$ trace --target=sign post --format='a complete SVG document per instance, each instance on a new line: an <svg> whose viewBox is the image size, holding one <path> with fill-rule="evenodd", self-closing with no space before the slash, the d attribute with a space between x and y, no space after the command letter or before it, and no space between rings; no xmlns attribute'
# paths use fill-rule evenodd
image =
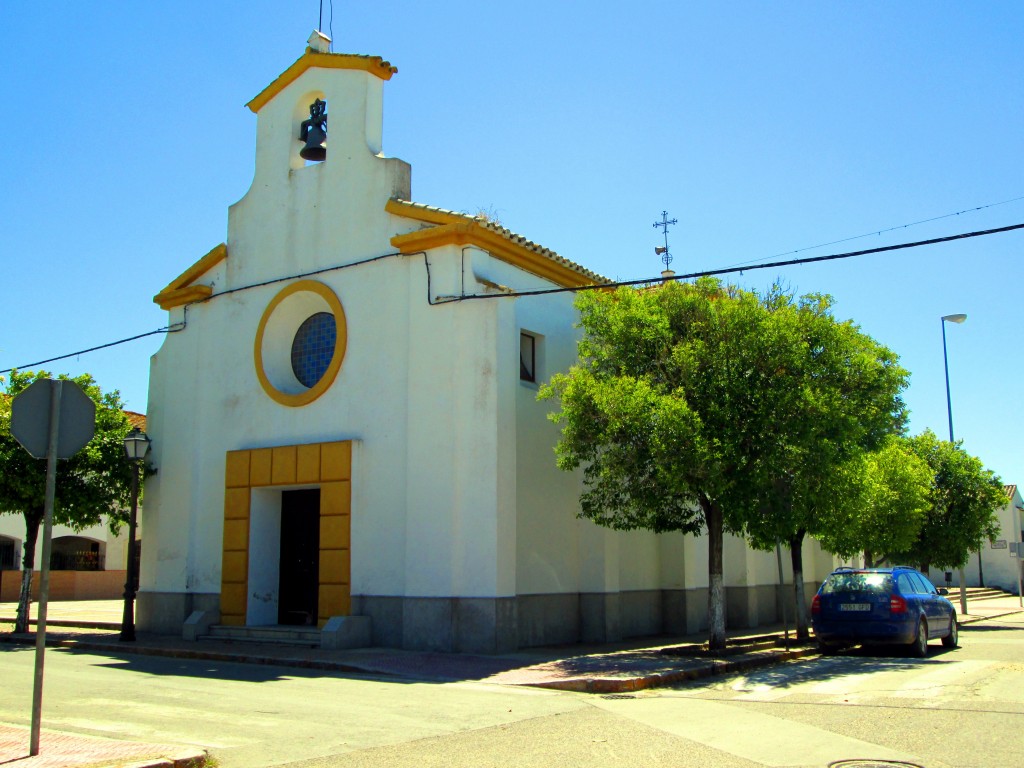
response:
<svg viewBox="0 0 1024 768"><path fill-rule="evenodd" d="M11 433L34 458L46 458L43 544L36 632L36 649L30 742L30 756L39 755L39 744L51 551L53 510L55 495L57 459L70 457L92 439L95 427L95 404L73 381L38 379L12 401Z"/></svg>

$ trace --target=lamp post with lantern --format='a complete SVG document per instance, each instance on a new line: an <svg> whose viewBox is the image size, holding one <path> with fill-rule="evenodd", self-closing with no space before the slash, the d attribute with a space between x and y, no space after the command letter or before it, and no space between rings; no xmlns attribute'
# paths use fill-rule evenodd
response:
<svg viewBox="0 0 1024 768"><path fill-rule="evenodd" d="M120 636L120 641L135 641L134 603L138 587L138 566L136 550L136 539L138 504L138 497L142 464L150 446L151 440L145 433L137 428L133 428L125 438L124 443L127 456L132 466L131 502L129 524L129 535L127 565L127 574L125 587L123 615Z"/></svg>

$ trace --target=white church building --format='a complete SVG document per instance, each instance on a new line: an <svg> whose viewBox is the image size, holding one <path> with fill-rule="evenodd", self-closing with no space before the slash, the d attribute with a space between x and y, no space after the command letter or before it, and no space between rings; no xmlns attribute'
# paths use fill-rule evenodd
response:
<svg viewBox="0 0 1024 768"><path fill-rule="evenodd" d="M382 58L329 53L315 34L306 52L247 105L257 116L255 177L246 195L229 209L227 237L154 297L176 329L152 358L148 422L158 474L147 481L138 623L142 630L188 634L188 626L359 628L341 643L464 652L497 652L534 645L701 631L707 626L707 539L611 530L578 518L582 476L557 470L553 450L559 431L546 417L555 405L537 401L538 385L576 360L573 293L511 298L508 292L599 284L606 279L488 220L412 201L409 164L382 152L383 89L397 70ZM730 538L725 548L729 626L750 627L779 620L776 558ZM804 556L808 581L823 579L833 561L810 542Z"/></svg>

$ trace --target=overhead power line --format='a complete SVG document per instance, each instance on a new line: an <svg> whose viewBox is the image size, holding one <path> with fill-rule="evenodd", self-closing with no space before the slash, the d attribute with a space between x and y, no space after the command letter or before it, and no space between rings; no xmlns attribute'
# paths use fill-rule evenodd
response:
<svg viewBox="0 0 1024 768"><path fill-rule="evenodd" d="M518 297L597 290L604 290L609 288L648 284L670 280L677 281L763 269L774 268L843 259L884 252L925 246L1024 229L1024 223L992 229L958 234L944 237L842 253L743 266L736 266L679 275L653 277L624 281L617 281L591 285L489 294L475 294L463 296L444 297L447 302L482 299Z"/></svg>
<svg viewBox="0 0 1024 768"><path fill-rule="evenodd" d="M469 300L521 297L605 289L617 287L648 284L671 280L675 281L757 270L844 259L878 253L926 246L1024 229L1024 223L992 229L958 234L944 237L842 253L743 266L736 266L666 277L653 277L583 286L525 291L445 297L439 303L448 303ZM2 370L0 374L45 364L108 348L157 334L178 332L184 329L185 322L59 356ZM238 291L338 269L369 263L399 254L387 254L355 263L321 269L288 278L281 278L216 294L208 300Z"/></svg>
<svg viewBox="0 0 1024 768"><path fill-rule="evenodd" d="M1019 196L1014 198L993 203L969 208L954 212L862 234L826 242L776 254L772 256L762 257L772 259L792 255L814 249L879 235L916 226L983 210L1024 200L1024 196ZM740 266L756 263L762 259L753 259L730 266Z"/></svg>
<svg viewBox="0 0 1024 768"><path fill-rule="evenodd" d="M157 334L175 332L183 329L185 324L181 323L169 326L115 341L95 346L74 352L2 370L0 370L0 374L9 373L14 370L28 368L61 360L119 345Z"/></svg>

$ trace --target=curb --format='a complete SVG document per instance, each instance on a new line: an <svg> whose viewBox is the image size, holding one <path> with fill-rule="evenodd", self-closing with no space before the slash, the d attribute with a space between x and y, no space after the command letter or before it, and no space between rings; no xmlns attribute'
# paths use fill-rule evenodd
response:
<svg viewBox="0 0 1024 768"><path fill-rule="evenodd" d="M128 763L116 761L100 768L205 768L210 754L205 750L197 753L182 753L172 757L158 758Z"/></svg>
<svg viewBox="0 0 1024 768"><path fill-rule="evenodd" d="M93 651L116 651L137 655L224 662L271 666L275 665L296 668L343 672L368 675L392 677L397 675L384 671L369 670L359 666L327 660L288 658L226 653L227 652L124 645L124 646L91 641L47 637L46 647L79 649ZM12 644L35 646L35 639L29 635L11 635L0 636L0 641Z"/></svg>
<svg viewBox="0 0 1024 768"><path fill-rule="evenodd" d="M596 694L608 694L633 692L656 687L662 687L709 677L751 670L785 661L794 660L819 653L814 647L789 651L781 651L750 658L734 660L715 660L690 669L662 672L627 678L614 678L588 677L518 684L524 686Z"/></svg>
<svg viewBox="0 0 1024 768"><path fill-rule="evenodd" d="M968 615L958 619L958 623L960 625L977 623L983 621L999 618L1024 612L1024 608L1016 608L1005 612L984 616L976 616Z"/></svg>
<svg viewBox="0 0 1024 768"><path fill-rule="evenodd" d="M80 628L89 629L119 631L122 625L120 623L112 622L97 621L70 619L63 619L51 620L47 619L47 627ZM35 619L31 619L28 624L38 626L38 621ZM0 619L0 622L4 622L14 624L15 620Z"/></svg>

